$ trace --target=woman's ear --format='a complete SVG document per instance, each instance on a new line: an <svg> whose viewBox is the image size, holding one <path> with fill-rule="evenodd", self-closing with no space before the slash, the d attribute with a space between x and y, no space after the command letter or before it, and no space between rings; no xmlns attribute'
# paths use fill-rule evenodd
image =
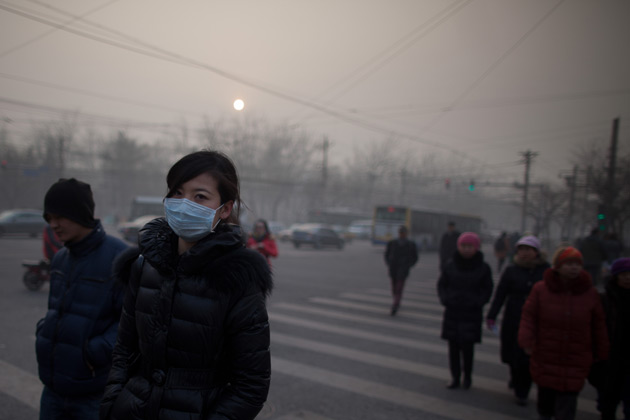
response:
<svg viewBox="0 0 630 420"><path fill-rule="evenodd" d="M224 203L220 210L219 215L220 218L224 220L228 219L231 213L233 208L234 202L235 201L231 200L225 203Z"/></svg>

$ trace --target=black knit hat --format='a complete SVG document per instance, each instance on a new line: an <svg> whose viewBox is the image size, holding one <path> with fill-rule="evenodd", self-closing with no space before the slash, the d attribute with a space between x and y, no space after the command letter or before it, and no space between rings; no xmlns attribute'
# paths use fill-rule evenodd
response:
<svg viewBox="0 0 630 420"><path fill-rule="evenodd" d="M44 203L44 219L48 220L48 215L52 214L64 217L86 227L92 228L96 226L97 222L94 218L94 213L95 205L90 185L72 178L68 179L61 179L50 187L45 196Z"/></svg>

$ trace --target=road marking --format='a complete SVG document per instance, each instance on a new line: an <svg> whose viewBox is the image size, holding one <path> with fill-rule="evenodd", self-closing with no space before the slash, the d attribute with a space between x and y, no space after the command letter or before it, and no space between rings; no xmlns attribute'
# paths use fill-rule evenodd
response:
<svg viewBox="0 0 630 420"><path fill-rule="evenodd" d="M410 361L383 355L377 354L312 340L304 339L280 333L272 332L271 337L272 342L338 357L371 365L400 371L431 378L447 380L450 376L450 370L423 363ZM474 388L502 395L508 395L506 381L489 378L475 374L474 379ZM595 404L592 400L579 398L579 410L595 414L599 413L596 409ZM533 401L537 397L533 395Z"/></svg>
<svg viewBox="0 0 630 420"><path fill-rule="evenodd" d="M505 420L517 420L517 418L499 413L455 402L451 399L447 400L433 397L388 385L358 378L324 369L275 357L272 356L272 372L278 372L357 394L403 406L439 415L456 420L477 418L482 419Z"/></svg>
<svg viewBox="0 0 630 420"><path fill-rule="evenodd" d="M391 298L385 297L373 296L357 293L343 293L338 296L344 298L375 303L381 303L386 305L391 303ZM441 313L444 311L443 305L418 302L411 299L403 299L401 305L406 307L413 308L435 311Z"/></svg>
<svg viewBox="0 0 630 420"><path fill-rule="evenodd" d="M43 389L43 386L38 377L11 364L0 359L0 391L12 397L39 412L41 394Z"/></svg>
<svg viewBox="0 0 630 420"><path fill-rule="evenodd" d="M437 294L433 295L429 295L425 293L417 292L412 292L405 290L403 294L403 302L408 298L416 300L424 301L430 303L438 303L439 301ZM366 291L368 293L385 296L391 297L391 290L373 288Z"/></svg>
<svg viewBox="0 0 630 420"><path fill-rule="evenodd" d="M278 309L311 314L335 319L360 322L364 324L381 326L392 329L407 331L419 334L424 334L436 337L440 337L441 329L399 322L399 320L391 320L391 316L386 319L380 319L359 315L327 309L289 303L277 303L272 306L273 310ZM500 346L500 341L494 337L484 337L483 343L495 346Z"/></svg>
<svg viewBox="0 0 630 420"><path fill-rule="evenodd" d="M333 420L333 419L326 417L321 416L311 412L307 411L299 410L301 411L292 412L277 418L274 420Z"/></svg>
<svg viewBox="0 0 630 420"><path fill-rule="evenodd" d="M355 303L336 299L319 297L313 297L308 299L309 301L321 304L345 308L351 309L355 309L373 313L377 313L384 314L389 312L389 307L381 305L380 306ZM410 313L404 311L404 302L397 316L401 318L411 318L418 319L441 322L443 316L418 313Z"/></svg>
<svg viewBox="0 0 630 420"><path fill-rule="evenodd" d="M403 338L399 337L360 330L353 328L349 328L332 325L315 321L307 320L272 312L268 315L272 322L278 322L332 333L384 343L402 346L410 348L442 354L446 354L447 343L441 344L435 344L424 342L418 339ZM474 356L476 360L498 365L501 364L497 354L475 350Z"/></svg>

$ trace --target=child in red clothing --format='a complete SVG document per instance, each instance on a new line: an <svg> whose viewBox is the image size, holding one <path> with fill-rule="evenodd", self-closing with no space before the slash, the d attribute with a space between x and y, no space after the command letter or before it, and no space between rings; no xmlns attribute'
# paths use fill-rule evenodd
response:
<svg viewBox="0 0 630 420"><path fill-rule="evenodd" d="M278 252L276 244L269 231L267 221L260 219L256 221L252 235L248 238L247 245L248 248L255 249L261 253L266 259L270 267L271 267L270 257L278 257Z"/></svg>

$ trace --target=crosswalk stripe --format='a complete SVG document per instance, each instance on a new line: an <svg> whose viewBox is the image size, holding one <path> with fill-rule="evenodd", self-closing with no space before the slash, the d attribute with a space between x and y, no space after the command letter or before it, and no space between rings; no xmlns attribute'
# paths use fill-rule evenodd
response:
<svg viewBox="0 0 630 420"><path fill-rule="evenodd" d="M403 294L403 302L408 298L416 300L424 301L430 303L435 303L439 302L439 298L435 295L429 295L425 293L422 293L405 291ZM374 289L369 289L365 292L372 294L391 297L391 291L384 289L378 289L372 288Z"/></svg>
<svg viewBox="0 0 630 420"><path fill-rule="evenodd" d="M437 367L433 365L405 360L384 355L377 354L312 340L300 338L272 331L271 340L275 343L300 348L306 350L343 358L375 366L401 371L435 379L446 380L451 377L449 369ZM502 395L506 395L506 382L474 374L474 384L475 388ZM579 398L579 410L596 414L598 413L593 401Z"/></svg>
<svg viewBox="0 0 630 420"><path fill-rule="evenodd" d="M404 389L339 373L324 369L272 356L272 371L278 372L343 390L372 398L431 413L458 420L466 418L472 418L502 420L516 420L517 418L500 413L479 408L468 405L429 396Z"/></svg>
<svg viewBox="0 0 630 420"><path fill-rule="evenodd" d="M342 327L320 322L302 319L295 317L280 314L276 312L272 312L268 314L272 322L278 322L337 334L389 344L397 345L441 354L445 354L446 348L446 344L434 344L420 341L416 339L405 338L365 331L353 328ZM500 364L498 355L476 350L475 353L475 360L496 364Z"/></svg>
<svg viewBox="0 0 630 420"><path fill-rule="evenodd" d="M389 306L382 306L369 305L345 301L336 299L319 297L311 297L309 301L321 304L345 308L356 309L368 312L385 314L389 311ZM438 315L425 314L421 313L409 312L404 312L404 303L402 306L403 310L400 311L397 316L403 318L410 318L442 322L442 316Z"/></svg>
<svg viewBox="0 0 630 420"><path fill-rule="evenodd" d="M382 326L391 329L407 331L420 334L427 334L435 337L439 337L441 333L441 329L399 322L399 320L381 319L328 309L319 308L307 305L301 305L281 302L273 305L273 309L288 310L296 312L306 313L335 319L360 322L364 324ZM500 344L498 339L494 337L484 337L484 344L488 344L496 346Z"/></svg>
<svg viewBox="0 0 630 420"><path fill-rule="evenodd" d="M363 301L375 303L391 304L392 298L373 296L357 293L343 293L338 296L344 298ZM439 312L439 313L443 313L444 307L438 304L433 304L418 302L412 299L403 299L402 305L406 307L415 308Z"/></svg>
<svg viewBox="0 0 630 420"><path fill-rule="evenodd" d="M283 415L280 417L274 419L276 420L334 420L329 418L318 415L309 411L301 410L294 412Z"/></svg>
<svg viewBox="0 0 630 420"><path fill-rule="evenodd" d="M0 360L0 392L7 394L17 400L39 412L41 394L43 389L43 386L38 377L24 370L5 361Z"/></svg>

